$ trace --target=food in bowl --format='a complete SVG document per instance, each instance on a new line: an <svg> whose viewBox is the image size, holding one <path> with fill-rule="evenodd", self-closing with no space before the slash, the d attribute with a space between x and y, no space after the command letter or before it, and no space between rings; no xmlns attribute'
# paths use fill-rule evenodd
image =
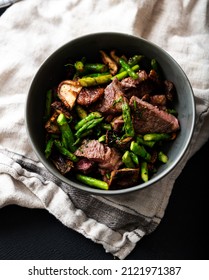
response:
<svg viewBox="0 0 209 280"><path fill-rule="evenodd" d="M98 195L111 195L126 194L146 188L155 185L157 188L157 183L172 171L180 162L189 146L193 134L195 122L195 103L192 88L188 79L184 72L177 62L165 51L151 42L135 36L116 32L102 32L90 34L73 39L56 50L42 63L34 77L30 86L26 104L26 124L28 135L35 153L40 161L52 175L51 179L66 191L71 190L71 187ZM78 180L73 169L70 172L63 174L57 169L50 156L47 158L45 153L46 145L46 136L47 132L45 127L47 120L43 118L46 106L46 92L52 89L52 95L57 95L57 88L62 82L72 80L70 73L69 61L73 66L76 61L81 61L84 56L89 63L101 62L101 50L105 51L108 55L113 49L117 49L117 57L125 53L127 60L138 53L144 57L139 63L141 70L150 68L150 64L153 58L155 59L152 63L156 60L162 72L163 80L172 81L176 92L171 107L175 109L178 115L173 114L179 120L180 128L176 133L176 139L163 142L162 150L168 158L167 163L161 164L149 174L148 181L141 180L136 185L128 187L121 187L113 189L103 189L96 187L90 186ZM96 172L92 175L86 174L82 175L95 178Z"/></svg>
<svg viewBox="0 0 209 280"><path fill-rule="evenodd" d="M63 64L64 76L53 88L49 88L46 92L45 120L44 124L46 140L45 153L46 158L50 160L61 174L66 177L74 177L78 181L91 187L106 190L124 189L133 187L149 181L158 170L160 166L169 162L169 158L166 153L168 142L170 146L176 139L180 130L180 122L178 118L178 113L175 108L175 101L177 97L175 84L171 80L167 80L160 66L160 62L155 57L149 58L139 52L131 56L115 48L113 49L100 49L94 59L89 60L86 56L76 59L71 57Z"/></svg>

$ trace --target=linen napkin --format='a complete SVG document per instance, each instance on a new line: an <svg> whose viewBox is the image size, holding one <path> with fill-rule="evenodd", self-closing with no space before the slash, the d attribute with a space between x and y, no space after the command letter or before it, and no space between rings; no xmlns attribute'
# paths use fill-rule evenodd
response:
<svg viewBox="0 0 209 280"><path fill-rule="evenodd" d="M139 1L111 0L61 0L24 0L16 3L7 9L0 19L0 167L0 207L13 204L31 208L45 208L62 223L103 246L105 250L120 259L125 259L142 237L154 231L159 224L164 215L175 180L182 171L189 158L196 153L207 140L209 135L209 54L208 50L209 40L209 32L208 1L183 0L171 1L143 0ZM155 43L169 52L181 66L187 75L192 85L195 95L197 115L195 130L190 147L179 165L166 177L160 182L151 187L131 194L111 197L91 195L67 185L61 182L47 171L37 158L32 149L26 132L24 116L26 97L33 77L43 61L57 48L70 40L82 35L105 31L113 31L127 33L142 37Z"/></svg>
<svg viewBox="0 0 209 280"><path fill-rule="evenodd" d="M21 1L19 0L0 0L0 8L6 7L15 3L16 2Z"/></svg>

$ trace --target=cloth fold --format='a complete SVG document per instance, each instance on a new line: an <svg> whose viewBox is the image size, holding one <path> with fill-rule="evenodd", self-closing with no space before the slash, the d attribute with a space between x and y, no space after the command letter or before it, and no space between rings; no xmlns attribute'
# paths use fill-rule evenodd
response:
<svg viewBox="0 0 209 280"><path fill-rule="evenodd" d="M0 0L0 8L8 7L9 6L15 3L16 2L21 1L19 0Z"/></svg>
<svg viewBox="0 0 209 280"><path fill-rule="evenodd" d="M100 1L92 0L50 0L23 0L12 5L0 18L0 129L0 207L13 204L31 208L45 208L61 222L68 227L73 229L95 242L101 244L106 251L121 259L125 259L142 237L154 231L159 224L164 215L174 183L188 161L209 138L209 81L208 77L209 67L209 54L207 48L209 41L209 28L208 5L207 1L181 0L171 2L152 0L141 1L109 0ZM116 31L140 36L157 44L171 54L181 66L187 75L192 85L195 95L197 116L195 130L190 146L180 164L166 177L160 182L151 187L128 195L114 196L97 196L85 193L61 182L46 170L34 154L26 133L24 115L27 93L33 77L43 61L57 48L72 39L85 34L104 31ZM125 14L126 20L121 21L121 14Z"/></svg>

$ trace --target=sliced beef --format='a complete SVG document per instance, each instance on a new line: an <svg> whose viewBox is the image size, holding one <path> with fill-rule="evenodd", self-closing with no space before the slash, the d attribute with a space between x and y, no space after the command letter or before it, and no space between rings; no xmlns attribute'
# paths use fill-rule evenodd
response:
<svg viewBox="0 0 209 280"><path fill-rule="evenodd" d="M161 107L166 106L166 102L167 100L165 95L163 94L158 94L160 95L156 95L150 96L149 104L150 103L155 106Z"/></svg>
<svg viewBox="0 0 209 280"><path fill-rule="evenodd" d="M105 146L97 140L88 140L84 139L80 147L76 150L74 154L79 157L85 157L96 162L100 162L104 161L105 157Z"/></svg>
<svg viewBox="0 0 209 280"><path fill-rule="evenodd" d="M75 169L79 171L84 174L88 174L93 171L95 166L95 162L92 162L94 161L87 159L89 158L82 158L76 163L75 168Z"/></svg>
<svg viewBox="0 0 209 280"><path fill-rule="evenodd" d="M155 106L147 102L143 101L137 97L133 96L130 101L130 105L133 115L133 122L134 128L136 133L142 133L140 134L149 133L169 133L177 131L180 128L179 123L177 118L170 114L165 111L161 110Z"/></svg>
<svg viewBox="0 0 209 280"><path fill-rule="evenodd" d="M113 169L118 169L121 164L122 166L121 156L118 151L113 148L108 147L108 146L101 143L97 140L84 140L81 146L76 150L75 155L79 157L85 157L92 161L96 162L98 165L99 169L104 169L110 171L115 170Z"/></svg>
<svg viewBox="0 0 209 280"><path fill-rule="evenodd" d="M110 171L117 169L123 164L122 162L120 153L114 148L111 148L107 146L105 148L105 156L104 160L100 163L99 162L99 167L100 169L104 169Z"/></svg>
<svg viewBox="0 0 209 280"><path fill-rule="evenodd" d="M98 111L106 115L114 115L120 113L122 110L122 102L124 97L124 93L122 89L121 85L117 78L115 78L105 89L103 98L92 108L93 110Z"/></svg>
<svg viewBox="0 0 209 280"><path fill-rule="evenodd" d="M155 83L151 80L149 78L146 72L147 71L141 70L138 72L139 78L137 79L133 79L130 77L128 77L122 80L121 82L122 88L125 92L126 97L129 99L133 96L142 97L146 94L149 94L153 92L155 88Z"/></svg>
<svg viewBox="0 0 209 280"><path fill-rule="evenodd" d="M100 98L101 98L104 93L104 88L98 87L83 87L79 94L77 98L77 103L83 106L88 106L92 104L98 100Z"/></svg>
<svg viewBox="0 0 209 280"><path fill-rule="evenodd" d="M136 96L140 98L148 94L151 95L156 93L160 91L162 91L162 84L157 77L153 77L153 73L152 69L148 75L145 70L139 70L138 74L140 78L136 79L132 79L130 76L126 78L121 81L122 88L125 92L126 97L129 99L133 96Z"/></svg>
<svg viewBox="0 0 209 280"><path fill-rule="evenodd" d="M146 71L142 70L139 70L137 73L139 77L138 79L134 79L130 77L129 77L122 79L121 84L123 89L125 90L129 90L131 88L137 88L140 84L148 79L148 75L147 75Z"/></svg>

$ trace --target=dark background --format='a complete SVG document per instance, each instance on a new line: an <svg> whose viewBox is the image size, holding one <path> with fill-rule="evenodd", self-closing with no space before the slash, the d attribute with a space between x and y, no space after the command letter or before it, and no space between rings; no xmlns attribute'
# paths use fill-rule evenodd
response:
<svg viewBox="0 0 209 280"><path fill-rule="evenodd" d="M200 260L209 259L209 253L207 248L209 233L208 227L209 223L208 215L209 213L209 185L208 181L209 169L208 165L209 155L209 140L189 161L181 174L176 181L163 220L155 231L149 235L145 236L137 245L130 255L125 259L150 260L173 260ZM0 209L0 259L4 260L16 260L41 259L45 260L56 259L61 260L70 259L75 260L114 259L112 255L105 252L102 246L97 244L65 226L45 210L39 209L28 209L14 205L10 205ZM7 9L4 8L0 10L0 15Z"/></svg>

